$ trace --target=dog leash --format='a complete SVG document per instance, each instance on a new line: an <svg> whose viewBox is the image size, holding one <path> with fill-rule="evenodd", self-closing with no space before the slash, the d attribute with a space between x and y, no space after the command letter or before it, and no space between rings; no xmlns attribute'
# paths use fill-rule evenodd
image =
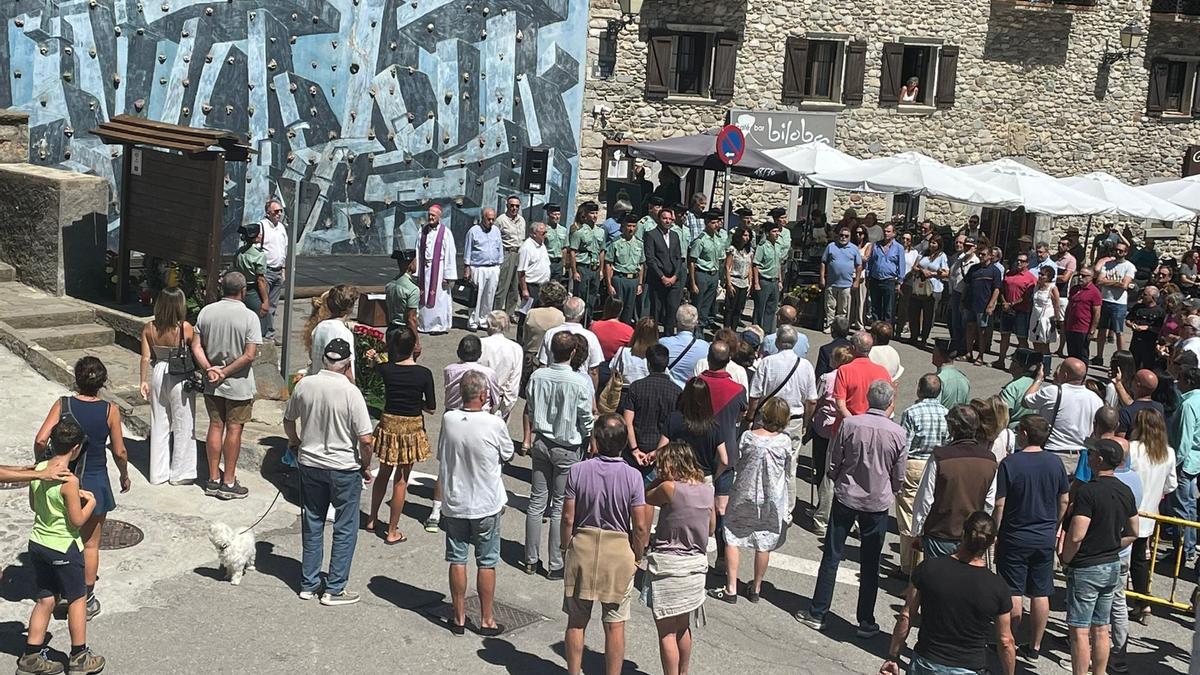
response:
<svg viewBox="0 0 1200 675"><path fill-rule="evenodd" d="M277 493L265 512L250 526L238 533L238 536L250 531L264 520L266 516L270 513L281 494L281 490L277 490Z"/></svg>

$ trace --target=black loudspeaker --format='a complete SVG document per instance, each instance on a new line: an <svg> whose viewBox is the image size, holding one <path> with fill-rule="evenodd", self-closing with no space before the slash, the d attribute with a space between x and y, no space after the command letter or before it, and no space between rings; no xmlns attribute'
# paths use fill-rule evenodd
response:
<svg viewBox="0 0 1200 675"><path fill-rule="evenodd" d="M525 149L521 186L521 192L527 194L545 194L547 189L547 182L549 158L549 148L532 148Z"/></svg>

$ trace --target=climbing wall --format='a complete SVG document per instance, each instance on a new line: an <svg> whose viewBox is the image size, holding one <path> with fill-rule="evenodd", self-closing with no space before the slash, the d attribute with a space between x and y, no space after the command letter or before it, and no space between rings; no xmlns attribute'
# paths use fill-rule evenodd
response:
<svg viewBox="0 0 1200 675"><path fill-rule="evenodd" d="M0 0L0 108L14 107L30 113L30 161L104 176L114 188L109 222L111 244L120 217L116 200L121 148L104 145L86 131L122 112L177 124L230 130L246 135L257 152L247 164L230 163L226 182L225 251L234 249L237 224L260 217L268 196L282 197L293 211L296 179L301 180L300 254L382 254L411 241L430 201L452 206L452 224L460 240L482 207L499 205L517 187L525 147L551 147L549 190L535 202L556 201L569 210L577 176L587 22L586 0Z"/></svg>

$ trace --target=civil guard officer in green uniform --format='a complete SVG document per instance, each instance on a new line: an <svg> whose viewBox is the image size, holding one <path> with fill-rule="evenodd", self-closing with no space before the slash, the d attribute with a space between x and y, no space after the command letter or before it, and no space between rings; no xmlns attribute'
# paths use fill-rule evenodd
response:
<svg viewBox="0 0 1200 675"><path fill-rule="evenodd" d="M608 293L622 301L623 307L620 319L624 322L631 324L644 315L641 308L644 285L644 254L643 243L635 236L638 226L632 213L624 213L619 218L621 225L621 236L608 245L605 258L605 270Z"/></svg>
<svg viewBox="0 0 1200 675"><path fill-rule="evenodd" d="M689 246L688 265L691 282L689 289L692 297L692 303L697 309L699 317L699 325L701 332L719 320L717 305L718 274L724 260L727 244L722 232L723 216L720 211L713 209L703 213L705 224L704 230Z"/></svg>
<svg viewBox="0 0 1200 675"><path fill-rule="evenodd" d="M784 257L781 262L781 275L786 289L790 282L789 276L792 246L792 235L787 218L787 209L784 207L775 207L767 213L773 223L779 225L780 229L779 241L781 244L785 253Z"/></svg>
<svg viewBox="0 0 1200 675"><path fill-rule="evenodd" d="M417 253L414 249L394 250L391 257L398 262L400 274L385 286L385 297L389 334L395 327L406 326L418 337L413 356L420 355L419 334L417 330L420 291L413 277Z"/></svg>
<svg viewBox="0 0 1200 675"><path fill-rule="evenodd" d="M270 310L268 288L266 277L267 269L266 256L261 247L262 239L262 225L258 222L250 222L238 227L243 243L236 253L233 263L233 270L243 274L246 282L246 294L244 298L244 304L259 316L264 335L271 326L267 325Z"/></svg>
<svg viewBox="0 0 1200 675"><path fill-rule="evenodd" d="M567 247L569 235L568 227L561 224L561 207L554 203L549 203L544 206L546 218L546 233L544 244L547 250L551 265L551 279L560 283L567 287L567 271L564 265L564 253Z"/></svg>
<svg viewBox="0 0 1200 675"><path fill-rule="evenodd" d="M766 238L757 248L754 255L752 267L752 290L754 294L754 306L752 318L753 323L761 326L766 334L775 332L775 317L782 289L781 264L787 253L780 241L780 226L773 221L766 225Z"/></svg>
<svg viewBox="0 0 1200 675"><path fill-rule="evenodd" d="M571 259L570 263L572 278L574 285L573 294L583 300L586 306L584 321L585 326L589 324L599 299L600 271L603 265L603 259L607 232L596 224L599 205L593 201L586 201L578 208L574 224L571 228L568 246Z"/></svg>

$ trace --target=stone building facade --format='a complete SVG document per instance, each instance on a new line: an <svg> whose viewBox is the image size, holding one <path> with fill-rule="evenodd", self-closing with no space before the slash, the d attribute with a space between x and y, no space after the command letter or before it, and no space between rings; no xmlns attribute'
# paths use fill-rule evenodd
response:
<svg viewBox="0 0 1200 675"><path fill-rule="evenodd" d="M833 3L810 0L646 0L637 22L616 34L614 63L608 21L619 16L616 0L593 0L590 16L579 192L593 198L599 192L605 144L653 140L699 132L724 124L729 109L836 113L836 147L864 159L915 149L953 165L975 164L1004 156L1021 157L1050 174L1065 176L1103 170L1134 184L1158 177L1179 177L1186 147L1200 143L1200 87L1196 73L1200 55L1200 2L1185 0L1070 0L1012 1L923 0L915 3L884 3L861 0ZM737 200L765 205L782 203L778 189L758 182L741 184L733 193ZM1120 30L1132 21L1145 29L1143 44L1126 56L1120 48ZM898 89L912 75L920 76L918 101L901 104ZM929 208L950 220L963 209L934 203Z"/></svg>

